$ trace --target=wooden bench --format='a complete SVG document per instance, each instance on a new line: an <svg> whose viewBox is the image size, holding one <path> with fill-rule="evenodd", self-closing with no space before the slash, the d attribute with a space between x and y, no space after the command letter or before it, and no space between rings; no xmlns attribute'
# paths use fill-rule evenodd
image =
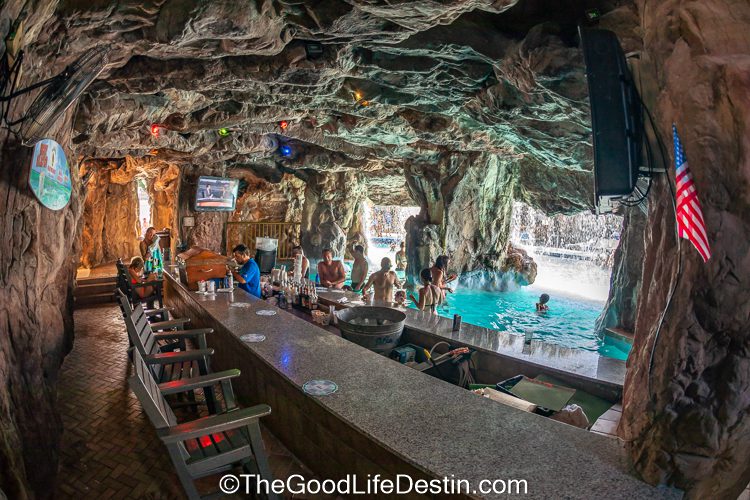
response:
<svg viewBox="0 0 750 500"><path fill-rule="evenodd" d="M140 353L136 351L133 356L134 374L128 381L130 388L138 398L145 412L156 429L158 435L165 445L188 498L192 500L202 498L195 485L195 479L228 471L239 465L246 474L253 474L270 482L273 480L260 433L259 418L271 414L271 408L263 404L244 409L237 408L230 379L240 376L240 370L230 370L201 377L158 384ZM221 384L225 405L221 413L178 424L174 413L165 399L165 395L178 393ZM271 492L266 498L274 499L279 498Z"/></svg>
<svg viewBox="0 0 750 500"><path fill-rule="evenodd" d="M207 348L206 335L214 331L210 328L154 332L141 306L137 304L125 321L129 337L134 347L133 353L137 352L148 365L153 376L160 383L192 378L201 375L208 375L210 371L209 357L214 353L213 349ZM208 387L204 392L209 413L216 413L215 400L212 388ZM186 339L192 340L199 349L186 350ZM190 393L191 400L194 400L193 394Z"/></svg>

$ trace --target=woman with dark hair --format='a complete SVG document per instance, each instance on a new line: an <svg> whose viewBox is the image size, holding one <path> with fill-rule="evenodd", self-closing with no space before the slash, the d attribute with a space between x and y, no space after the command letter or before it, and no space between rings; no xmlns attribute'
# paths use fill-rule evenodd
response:
<svg viewBox="0 0 750 500"><path fill-rule="evenodd" d="M437 306L441 304L443 300L443 293L436 285L432 284L432 273L430 269L426 268L421 271L420 276L423 286L418 292L419 297L418 301L413 295L410 295L410 299L414 302L419 310L423 310L427 309L434 313Z"/></svg>
<svg viewBox="0 0 750 500"><path fill-rule="evenodd" d="M153 273L145 277L143 276L144 266L144 260L140 257L133 257L128 268L129 276L132 284L136 284L142 281L151 281L157 279L157 276ZM152 296L154 289L151 285L146 287L136 287L132 290L141 298Z"/></svg>
<svg viewBox="0 0 750 500"><path fill-rule="evenodd" d="M448 283L456 279L457 275L456 274L452 274L446 278L449 261L449 257L445 255L441 255L436 258L435 264L430 270L432 278L432 283L441 290L452 293L453 289L448 286Z"/></svg>
<svg viewBox="0 0 750 500"><path fill-rule="evenodd" d="M540 295L539 301L536 305L536 311L538 312L542 312L547 311L550 307L546 304L549 302L550 298L549 294L544 293Z"/></svg>

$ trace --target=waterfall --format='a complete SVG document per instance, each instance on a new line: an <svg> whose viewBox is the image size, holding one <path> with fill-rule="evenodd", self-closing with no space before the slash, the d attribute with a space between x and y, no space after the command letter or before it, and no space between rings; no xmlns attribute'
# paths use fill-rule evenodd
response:
<svg viewBox="0 0 750 500"><path fill-rule="evenodd" d="M513 208L510 241L515 245L525 249L538 265L538 275L532 289L548 291L604 302L607 298L614 251L619 241L622 218L614 215L598 216L587 213L582 213L571 216L557 215L549 217L542 212L522 203L515 202Z"/></svg>

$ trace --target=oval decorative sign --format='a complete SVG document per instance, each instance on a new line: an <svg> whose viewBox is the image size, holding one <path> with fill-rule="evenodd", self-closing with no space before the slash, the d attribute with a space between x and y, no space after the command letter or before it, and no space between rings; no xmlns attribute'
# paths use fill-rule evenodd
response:
<svg viewBox="0 0 750 500"><path fill-rule="evenodd" d="M51 139L45 139L35 143L31 169L29 175L29 186L39 201L46 207L53 210L59 210L65 207L70 199L72 189L70 175L66 157L62 147L55 141Z"/></svg>

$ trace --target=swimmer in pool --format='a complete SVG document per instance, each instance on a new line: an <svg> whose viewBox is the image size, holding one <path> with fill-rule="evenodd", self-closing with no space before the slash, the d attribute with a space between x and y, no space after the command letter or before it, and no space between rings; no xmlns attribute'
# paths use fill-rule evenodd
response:
<svg viewBox="0 0 750 500"><path fill-rule="evenodd" d="M543 312L548 310L549 308L547 304L550 298L551 297L547 294L541 294L539 298L539 302L537 303L536 304L536 311L539 312Z"/></svg>

